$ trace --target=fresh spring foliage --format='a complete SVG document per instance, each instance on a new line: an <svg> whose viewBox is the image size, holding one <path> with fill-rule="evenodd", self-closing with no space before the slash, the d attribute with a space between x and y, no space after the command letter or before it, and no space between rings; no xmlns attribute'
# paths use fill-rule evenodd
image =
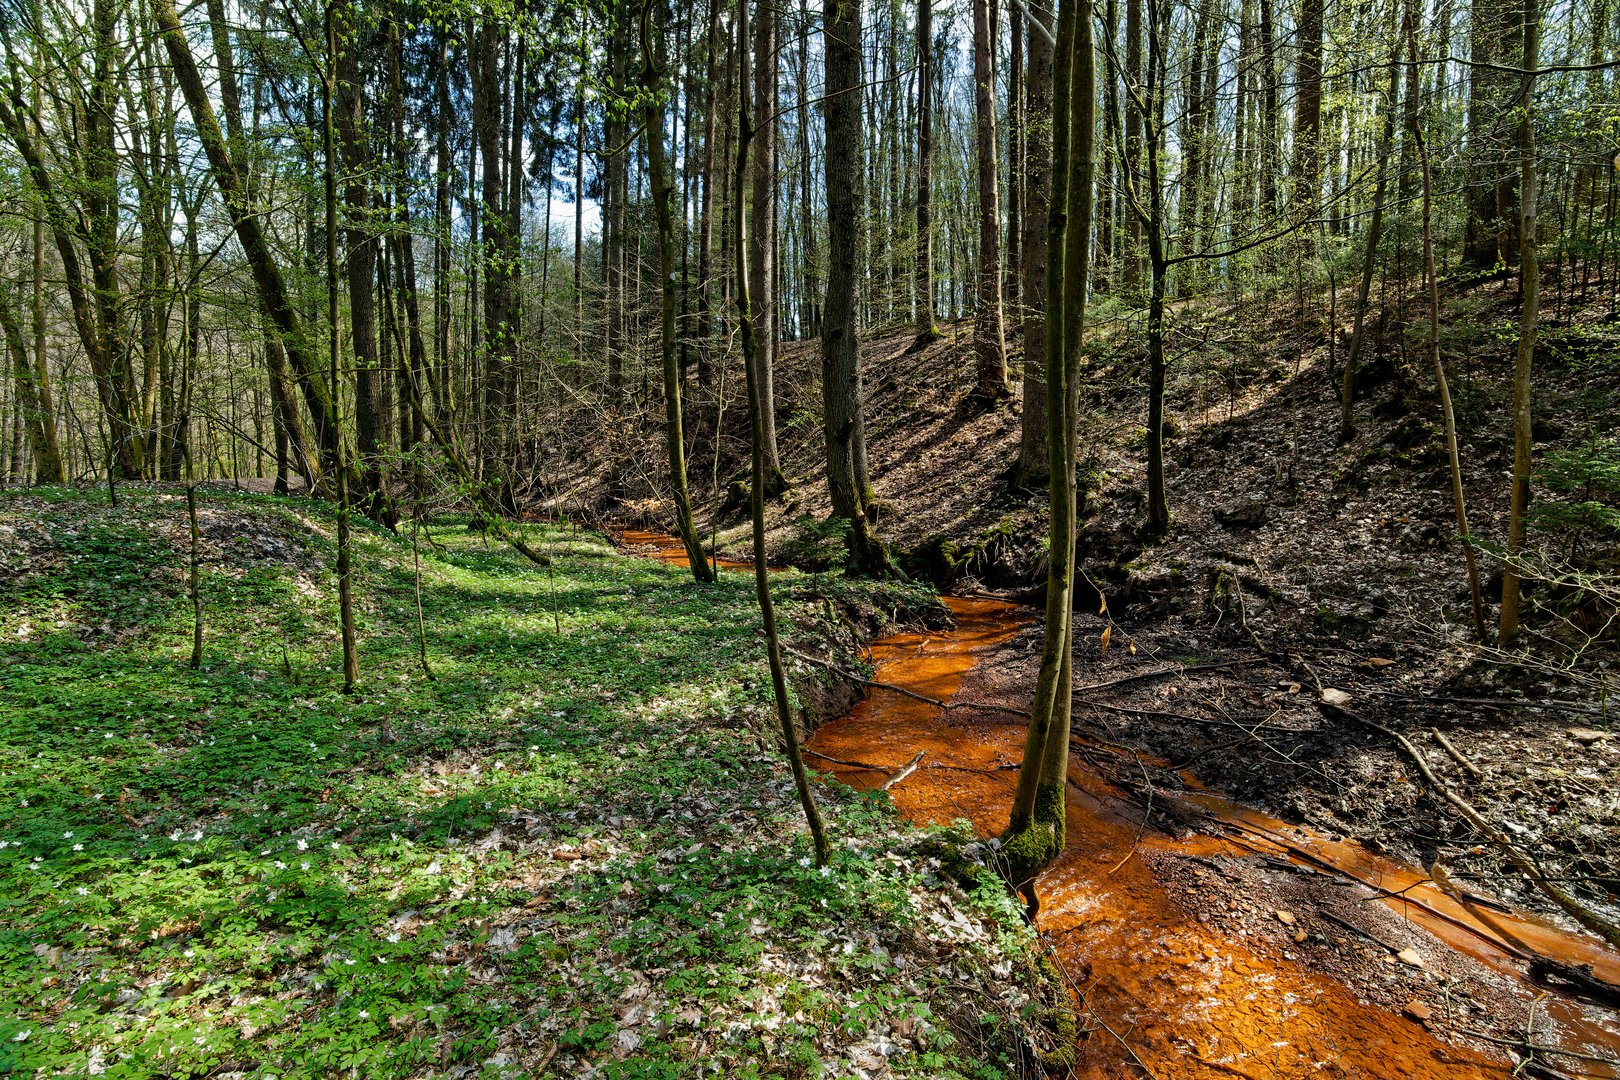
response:
<svg viewBox="0 0 1620 1080"><path fill-rule="evenodd" d="M397 537L362 523L356 542L365 684L352 698L338 691L331 513L323 504L205 492L202 516L207 645L202 670L190 670L183 503L178 495L126 489L114 509L100 496L44 488L0 505L0 1072L122 1076L362 1076L576 1074L596 1063L607 1076L674 1076L678 1063L705 1063L732 1076L837 1073L837 1054L895 1038L889 1062L899 1074L1000 1076L1018 1040L1017 1001L963 999L961 980L1029 955L1031 942L999 888L964 892L935 874L941 841L899 826L885 797L823 791L838 848L830 868L812 868L793 792L776 748L749 576L697 588L683 570L622 556L594 533L530 525L529 539L555 558L549 571L524 562L445 516L422 532L423 598L434 682L417 665L410 530ZM918 603L911 587L838 583L878 604ZM788 614L811 617L804 577L778 577ZM979 1034L969 1055L945 1015L966 1008ZM926 939L943 968L905 956Z"/></svg>

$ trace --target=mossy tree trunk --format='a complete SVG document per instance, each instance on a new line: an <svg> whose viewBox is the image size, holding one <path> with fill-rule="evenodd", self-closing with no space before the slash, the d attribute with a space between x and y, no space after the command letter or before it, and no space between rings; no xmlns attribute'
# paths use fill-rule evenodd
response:
<svg viewBox="0 0 1620 1080"><path fill-rule="evenodd" d="M1077 510L1076 463L1079 359L1083 336L1094 174L1095 63L1089 10L1081 12L1077 0L1063 0L1058 11L1053 74L1053 178L1048 230L1047 297L1047 389L1050 521L1046 617L1041 662L1009 828L1003 838L1004 871L1010 884L1026 892L1032 916L1038 907L1033 877L1060 854L1065 844L1066 788L1072 698L1073 596Z"/></svg>

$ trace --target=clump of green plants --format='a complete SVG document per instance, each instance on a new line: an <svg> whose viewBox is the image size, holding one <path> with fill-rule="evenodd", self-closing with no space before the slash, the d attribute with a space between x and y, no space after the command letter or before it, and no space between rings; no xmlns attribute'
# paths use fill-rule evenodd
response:
<svg viewBox="0 0 1620 1080"><path fill-rule="evenodd" d="M782 546L782 552L790 565L818 573L842 573L848 557L847 538L852 525L848 518L832 517L822 520L808 513L795 519L790 535Z"/></svg>
<svg viewBox="0 0 1620 1080"><path fill-rule="evenodd" d="M1571 558L1589 541L1611 541L1620 536L1620 442L1594 435L1577 446L1547 453L1537 472L1537 486L1544 496L1532 506L1532 521L1551 535L1567 538Z"/></svg>

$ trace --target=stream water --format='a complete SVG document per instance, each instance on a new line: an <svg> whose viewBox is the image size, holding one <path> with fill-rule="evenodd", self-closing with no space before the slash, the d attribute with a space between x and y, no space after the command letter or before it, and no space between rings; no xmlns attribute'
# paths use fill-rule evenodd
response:
<svg viewBox="0 0 1620 1080"><path fill-rule="evenodd" d="M1090 1036L1082 1045L1078 1075L1085 1077L1272 1077L1481 1078L1514 1075L1510 1064L1440 1040L1419 1022L1361 999L1346 983L1313 969L1272 936L1225 931L1158 870L1161 852L1209 860L1262 855L1330 874L1336 882L1368 886L1391 909L1433 935L1435 948L1450 947L1491 968L1527 1002L1539 993L1523 976L1525 949L1570 965L1590 965L1598 978L1620 984L1620 955L1532 916L1467 907L1431 884L1426 875L1350 842L1332 841L1201 789L1189 774L1187 792L1157 794L1178 803L1179 816L1208 824L1180 838L1143 826L1141 811L1078 753L1071 758L1066 850L1037 883L1042 901L1039 923L1077 995ZM901 813L920 825L966 818L986 837L1004 830L1022 751L1023 726L980 710L947 710L883 689L874 689L845 716L819 727L806 749L827 757L884 766L867 770L812 760L853 787L874 787L922 751L921 766L889 790ZM1037 614L1027 608L991 599L946 597L958 625L950 632L894 633L872 644L875 679L948 701L975 665L1011 662L1009 643ZM1535 1042L1598 1058L1620 1058L1620 1029L1607 1014L1554 994L1539 1004ZM625 533L620 538L669 561L685 561L678 541L651 533ZM1558 1075L1616 1077L1620 1072L1598 1061L1553 1057Z"/></svg>

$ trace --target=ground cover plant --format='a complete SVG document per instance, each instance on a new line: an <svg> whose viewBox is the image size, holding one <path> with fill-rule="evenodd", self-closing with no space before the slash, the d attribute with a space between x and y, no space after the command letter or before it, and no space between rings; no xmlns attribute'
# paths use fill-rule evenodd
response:
<svg viewBox="0 0 1620 1080"><path fill-rule="evenodd" d="M365 683L356 696L339 692L331 509L320 503L206 491L200 517L206 639L202 667L191 670L184 501L176 491L79 492L46 488L0 502L0 1072L113 1076L540 1075L666 1076L702 1068L730 1075L1016 1075L1024 1066L1042 980L1007 977L1034 964L1033 942L998 887L964 890L939 868L960 837L902 827L885 797L823 788L836 848L830 867L814 869L773 728L750 579L738 573L698 588L683 570L621 555L600 535L564 527L526 527L553 566L538 568L448 516L429 521L420 546L430 682L419 665L411 539L359 523L356 546ZM928 603L914 586L836 583L880 611ZM778 579L788 612L803 621L831 608L795 573Z"/></svg>

